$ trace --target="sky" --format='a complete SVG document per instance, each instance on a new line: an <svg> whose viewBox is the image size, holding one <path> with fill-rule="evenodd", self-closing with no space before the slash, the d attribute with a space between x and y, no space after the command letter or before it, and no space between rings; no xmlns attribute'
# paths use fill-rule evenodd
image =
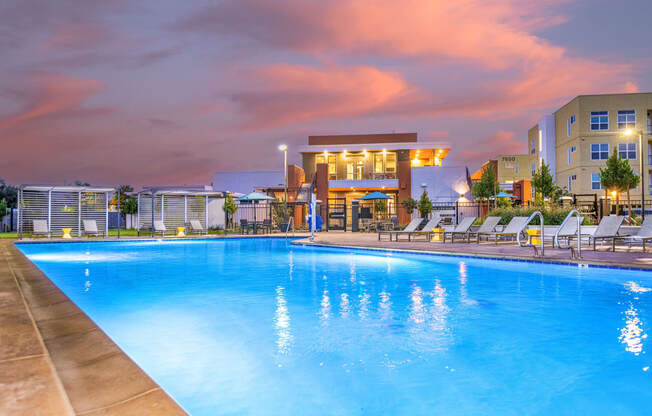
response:
<svg viewBox="0 0 652 416"><path fill-rule="evenodd" d="M449 166L468 166L471 171L496 154L525 152L528 128L578 94L652 92L652 31L649 27L652 5L649 0L547 0L302 0L142 1L106 0L57 1L3 0L0 4L0 177L11 183L73 183L151 185L210 184L212 172L283 169L278 144L288 144L290 162L301 164L296 148L307 143L308 135L404 132L417 132L420 140L446 141L453 147L445 162Z"/></svg>

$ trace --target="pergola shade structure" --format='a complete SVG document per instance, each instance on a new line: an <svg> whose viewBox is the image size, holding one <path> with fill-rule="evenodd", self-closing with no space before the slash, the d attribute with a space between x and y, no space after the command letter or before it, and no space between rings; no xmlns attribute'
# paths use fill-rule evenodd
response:
<svg viewBox="0 0 652 416"><path fill-rule="evenodd" d="M71 228L71 235L81 236L84 231L83 220L94 220L97 226L97 230L101 232L106 236L108 232L108 212L109 196L117 190L111 187L78 186L40 185L20 185L18 197L18 235L20 239L25 234L34 234L34 220L46 221L49 236L63 236L63 228Z"/></svg>
<svg viewBox="0 0 652 416"><path fill-rule="evenodd" d="M208 206L211 199L217 198L221 199L225 197L223 192L166 187L155 188L151 187L139 192L137 196L138 202L138 214L137 219L138 227L138 234L148 229L154 236L153 222L159 220L163 222L167 230L174 231L176 227L188 227L192 220L197 220L201 225L204 233L208 234Z"/></svg>

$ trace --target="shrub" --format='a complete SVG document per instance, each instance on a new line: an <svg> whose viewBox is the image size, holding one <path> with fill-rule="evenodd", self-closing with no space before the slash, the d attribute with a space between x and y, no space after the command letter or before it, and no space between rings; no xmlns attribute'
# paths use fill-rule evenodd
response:
<svg viewBox="0 0 652 416"><path fill-rule="evenodd" d="M522 207L504 208L497 208L490 211L489 216L499 216L502 218L499 224L504 225L508 224L514 216L519 216L528 217L533 213L538 210L543 214L545 225L561 225L561 224L571 210L571 208L559 208L554 206L550 208ZM539 225L539 218L535 217L530 224L533 225ZM589 217L585 217L583 224L586 225L590 224L592 221Z"/></svg>

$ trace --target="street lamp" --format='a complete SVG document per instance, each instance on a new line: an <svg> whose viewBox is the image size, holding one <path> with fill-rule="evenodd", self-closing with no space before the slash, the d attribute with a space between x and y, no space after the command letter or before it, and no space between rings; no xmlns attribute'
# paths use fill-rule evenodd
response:
<svg viewBox="0 0 652 416"><path fill-rule="evenodd" d="M278 148L279 150L284 152L284 191L285 205L287 208L288 190L288 186L287 165L287 145L283 144L280 144Z"/></svg>
<svg viewBox="0 0 652 416"><path fill-rule="evenodd" d="M638 134L639 141L638 148L639 163L641 183L641 214L643 221L645 218L645 196L644 174L643 151L642 141L643 134L641 130L627 129L624 133L625 136L632 136Z"/></svg>

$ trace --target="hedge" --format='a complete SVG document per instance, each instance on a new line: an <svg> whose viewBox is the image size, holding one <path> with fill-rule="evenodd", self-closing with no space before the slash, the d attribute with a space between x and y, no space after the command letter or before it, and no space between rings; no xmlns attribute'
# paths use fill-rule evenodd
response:
<svg viewBox="0 0 652 416"><path fill-rule="evenodd" d="M508 224L514 216L519 216L528 217L533 213L538 210L543 214L545 225L560 225L572 209L570 208L562 208L554 207L550 208L534 207L514 207L500 208L500 207L491 210L487 216L498 216L502 218L499 224L504 225ZM588 225L592 223L591 218L586 215L583 224ZM537 215L530 224L535 225L539 225L539 219Z"/></svg>

